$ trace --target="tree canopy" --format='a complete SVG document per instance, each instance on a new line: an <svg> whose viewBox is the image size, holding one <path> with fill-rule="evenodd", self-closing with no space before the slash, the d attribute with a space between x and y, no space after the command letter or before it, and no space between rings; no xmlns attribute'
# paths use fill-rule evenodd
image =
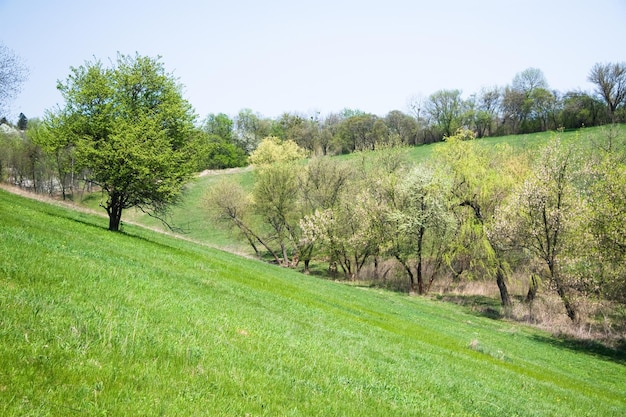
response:
<svg viewBox="0 0 626 417"><path fill-rule="evenodd" d="M65 100L65 106L47 115L46 122L54 136L64 140L68 138L75 145L77 164L86 169L88 178L103 189L103 200L101 204L109 216L109 230L118 231L123 210L135 206L159 218L166 210L168 205L175 202L185 181L189 179L195 167L193 134L195 115L191 106L182 96L181 87L173 76L167 73L159 59L136 55L128 56L120 54L112 67L106 67L97 60L72 69L67 79L58 83L58 88Z"/></svg>

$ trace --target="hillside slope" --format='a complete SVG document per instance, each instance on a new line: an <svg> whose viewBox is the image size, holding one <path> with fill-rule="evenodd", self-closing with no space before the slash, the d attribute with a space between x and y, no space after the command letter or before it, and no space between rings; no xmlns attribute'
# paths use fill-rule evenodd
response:
<svg viewBox="0 0 626 417"><path fill-rule="evenodd" d="M458 307L387 292L356 288L314 278L127 225L125 234L107 232L105 219L18 197L0 189L0 416L168 415L287 416L313 415L376 416L406 415L519 416L566 415L611 416L626 415L626 370L623 357L607 351L588 352L532 329L469 314Z"/></svg>

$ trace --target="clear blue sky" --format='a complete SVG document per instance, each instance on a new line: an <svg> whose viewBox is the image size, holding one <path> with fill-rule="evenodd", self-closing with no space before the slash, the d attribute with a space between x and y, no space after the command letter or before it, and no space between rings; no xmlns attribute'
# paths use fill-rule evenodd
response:
<svg viewBox="0 0 626 417"><path fill-rule="evenodd" d="M510 84L515 74L533 66L542 70L551 88L564 92L573 89L593 90L585 78L595 62L626 62L626 0L435 0L427 1L411 0L324 0L301 2L294 0L241 1L47 0L0 0L0 40L23 58L31 73L20 95L12 102L9 120L16 120L20 111L30 118L41 117L63 100L56 90L56 80L65 80L71 67L96 58L106 61L119 53L161 56L167 72L172 72L185 87L185 95L201 119L211 112L234 115L245 107L272 118L286 111L325 114L348 107L382 115L394 109L407 111L407 101L413 96L426 96L440 89L461 89L465 97L487 86Z"/></svg>

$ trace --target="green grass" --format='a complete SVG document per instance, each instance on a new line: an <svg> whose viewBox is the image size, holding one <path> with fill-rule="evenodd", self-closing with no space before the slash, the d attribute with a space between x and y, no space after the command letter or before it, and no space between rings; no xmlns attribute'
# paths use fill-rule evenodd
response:
<svg viewBox="0 0 626 417"><path fill-rule="evenodd" d="M626 415L626 360L623 354L604 350L589 351L576 344L567 344L531 328L478 316L458 306L390 292L352 287L318 279L128 225L123 233L108 233L104 219L25 199L0 191L0 416L189 416L193 415L256 416L417 416L617 416Z"/></svg>

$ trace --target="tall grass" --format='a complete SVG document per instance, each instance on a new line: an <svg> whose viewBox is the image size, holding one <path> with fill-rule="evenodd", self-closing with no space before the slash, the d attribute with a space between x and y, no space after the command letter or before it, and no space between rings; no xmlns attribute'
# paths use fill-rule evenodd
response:
<svg viewBox="0 0 626 417"><path fill-rule="evenodd" d="M357 288L308 277L294 272L127 225L123 234L105 231L106 220L0 192L0 416L126 416L155 415L296 416L303 415L364 416L390 415L545 416L565 415L616 416L626 414L626 377L624 357L609 351L588 352L576 345L561 343L536 330L475 315L454 306L388 292Z"/></svg>

